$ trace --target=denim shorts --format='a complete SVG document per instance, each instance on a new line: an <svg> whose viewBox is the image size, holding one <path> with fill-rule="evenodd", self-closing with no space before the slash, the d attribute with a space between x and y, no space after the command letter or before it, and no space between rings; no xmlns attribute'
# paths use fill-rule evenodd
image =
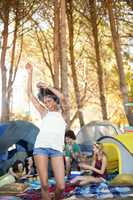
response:
<svg viewBox="0 0 133 200"><path fill-rule="evenodd" d="M63 156L63 152L61 152L57 150L50 148L34 148L33 153L34 157L36 155L42 155L50 157L56 157Z"/></svg>

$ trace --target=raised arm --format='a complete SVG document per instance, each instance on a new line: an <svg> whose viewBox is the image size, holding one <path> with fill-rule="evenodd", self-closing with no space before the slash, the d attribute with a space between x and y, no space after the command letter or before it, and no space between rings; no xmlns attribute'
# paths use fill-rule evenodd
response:
<svg viewBox="0 0 133 200"><path fill-rule="evenodd" d="M41 88L39 87L41 87L45 89L47 88L48 89L52 92L58 97L62 100L64 97L62 93L58 90L53 87L50 86L43 82L39 82L38 84L37 82L37 87Z"/></svg>
<svg viewBox="0 0 133 200"><path fill-rule="evenodd" d="M60 100L61 105L64 112L65 109L64 109L66 105L66 102L64 96L60 91L55 88L48 85L43 82L39 82L37 85L37 87L41 88L39 87L41 87L45 89L47 88L48 89L56 95Z"/></svg>
<svg viewBox="0 0 133 200"><path fill-rule="evenodd" d="M33 95L32 86L32 74L33 68L31 64L27 63L26 66L27 71L28 73L28 77L27 90L28 96L31 101L40 114L42 118L44 116L47 111L47 108L39 102L39 100Z"/></svg>

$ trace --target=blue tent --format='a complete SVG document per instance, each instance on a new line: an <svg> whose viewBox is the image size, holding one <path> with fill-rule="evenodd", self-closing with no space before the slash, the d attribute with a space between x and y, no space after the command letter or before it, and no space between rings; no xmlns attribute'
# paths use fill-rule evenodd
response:
<svg viewBox="0 0 133 200"><path fill-rule="evenodd" d="M11 165L18 159L22 161L24 161L27 156L28 156L28 152L32 152L33 148L37 135L40 129L30 122L25 121L21 120L17 120L15 121L10 121L6 123L1 123L0 126L0 170L3 170L1 171L6 172ZM9 147L10 147L15 144L16 145L16 149L11 151L8 151Z"/></svg>
<svg viewBox="0 0 133 200"><path fill-rule="evenodd" d="M6 123L1 123L0 126L0 153L4 153L8 148L14 144L15 144L21 140L26 141L28 145L31 149L32 148L35 142L37 134L38 134L39 130L35 125L30 122L25 121L21 120L17 120L15 121L10 121Z"/></svg>

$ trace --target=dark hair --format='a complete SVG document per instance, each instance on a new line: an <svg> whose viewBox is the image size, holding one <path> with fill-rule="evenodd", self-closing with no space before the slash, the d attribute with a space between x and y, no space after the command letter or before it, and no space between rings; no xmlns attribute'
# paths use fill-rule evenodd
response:
<svg viewBox="0 0 133 200"><path fill-rule="evenodd" d="M48 97L52 98L58 105L60 102L59 96L58 98L52 91L47 88L45 89L41 87L39 88L38 99L43 102L43 98L46 96L50 96Z"/></svg>
<svg viewBox="0 0 133 200"><path fill-rule="evenodd" d="M65 135L65 137L68 137L74 140L76 139L76 137L73 130L66 130Z"/></svg>
<svg viewBox="0 0 133 200"><path fill-rule="evenodd" d="M32 175L33 175L37 173L35 163L33 156L29 156L29 157L26 157L25 160L25 164L26 174L28 174L29 170L28 166L29 168L29 158L31 158L33 161L33 166L32 166L34 170L34 174L29 174Z"/></svg>
<svg viewBox="0 0 133 200"><path fill-rule="evenodd" d="M24 163L20 160L16 160L12 167L14 172L18 172L19 170L18 169L18 165L21 164L23 165L23 169L24 167Z"/></svg>

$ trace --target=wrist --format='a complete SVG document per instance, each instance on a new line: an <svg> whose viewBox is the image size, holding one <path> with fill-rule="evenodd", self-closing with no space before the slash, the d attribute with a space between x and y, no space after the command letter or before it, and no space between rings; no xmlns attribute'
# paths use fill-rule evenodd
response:
<svg viewBox="0 0 133 200"><path fill-rule="evenodd" d="M28 75L31 76L32 76L32 72L28 72Z"/></svg>
<svg viewBox="0 0 133 200"><path fill-rule="evenodd" d="M47 88L50 90L53 88L49 85L47 85Z"/></svg>

